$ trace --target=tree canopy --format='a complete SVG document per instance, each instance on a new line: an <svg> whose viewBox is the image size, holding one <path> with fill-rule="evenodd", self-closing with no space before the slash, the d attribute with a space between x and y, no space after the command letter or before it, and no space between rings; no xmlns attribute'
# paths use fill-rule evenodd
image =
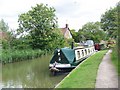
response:
<svg viewBox="0 0 120 90"><path fill-rule="evenodd" d="M101 28L101 23L99 22L90 22L86 23L85 25L83 25L82 29L79 29L78 34L79 32L79 37L77 38L80 38L80 41L85 41L83 40L91 39L95 41L96 42L100 42L100 41L105 39L105 33Z"/></svg>
<svg viewBox="0 0 120 90"><path fill-rule="evenodd" d="M108 33L108 37L115 38L117 38L118 22L118 9L116 9L120 6L117 7L117 6L113 8L111 8L104 13L101 17L102 29Z"/></svg>
<svg viewBox="0 0 120 90"><path fill-rule="evenodd" d="M75 42L79 42L78 32L77 32L73 29L71 30L70 30L72 34L72 36Z"/></svg>
<svg viewBox="0 0 120 90"><path fill-rule="evenodd" d="M8 26L2 18L0 21L0 31L7 32L9 28Z"/></svg>
<svg viewBox="0 0 120 90"><path fill-rule="evenodd" d="M34 7L32 7L32 9L27 12L22 14L19 17L19 21L18 19L19 25L18 34L22 34L24 36L26 34L25 38L26 36L29 40L29 44L33 47L32 48L36 49L38 48L42 49L53 48L61 46L64 41L63 42L63 38L61 34L59 34L59 29L56 27L58 27L57 22L57 18L55 14L55 9L52 7L48 7L48 5L38 4Z"/></svg>
<svg viewBox="0 0 120 90"><path fill-rule="evenodd" d="M11 41L13 37L12 32L9 31L9 27L7 23L2 19L1 18L0 25L0 31L2 36L0 38L0 45L2 42L2 48L4 49L8 49L10 45L10 43L13 41Z"/></svg>

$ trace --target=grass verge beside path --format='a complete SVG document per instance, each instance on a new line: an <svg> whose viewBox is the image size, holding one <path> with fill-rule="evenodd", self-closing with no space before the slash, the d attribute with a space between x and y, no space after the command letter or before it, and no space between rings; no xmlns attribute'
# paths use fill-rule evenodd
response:
<svg viewBox="0 0 120 90"><path fill-rule="evenodd" d="M104 55L107 51L108 50L105 50L98 52L90 57L84 62L77 67L76 69L71 72L69 76L65 77L65 79L59 84L57 88L94 88L95 86L96 79L97 75L98 68L100 63L101 62Z"/></svg>
<svg viewBox="0 0 120 90"><path fill-rule="evenodd" d="M113 48L112 51L111 58L112 60L112 64L113 63L115 67L118 72L119 77L120 75L120 63L118 61L118 55L117 46Z"/></svg>

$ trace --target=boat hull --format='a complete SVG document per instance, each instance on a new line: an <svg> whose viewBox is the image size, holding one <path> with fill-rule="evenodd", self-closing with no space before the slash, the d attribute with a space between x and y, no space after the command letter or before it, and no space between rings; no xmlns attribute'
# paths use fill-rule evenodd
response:
<svg viewBox="0 0 120 90"><path fill-rule="evenodd" d="M79 64L87 58L85 58L73 63L73 64L60 64L60 63L56 63L55 67L54 67L54 63L49 65L49 69L50 69L50 71L55 71L55 72L69 72L75 68L76 68L77 65ZM55 68L55 69L54 69Z"/></svg>

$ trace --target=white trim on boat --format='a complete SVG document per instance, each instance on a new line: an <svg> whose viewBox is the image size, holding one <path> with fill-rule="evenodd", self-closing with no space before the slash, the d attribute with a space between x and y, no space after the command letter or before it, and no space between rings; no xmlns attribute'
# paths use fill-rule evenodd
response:
<svg viewBox="0 0 120 90"><path fill-rule="evenodd" d="M54 66L57 68L68 68L73 67L69 64L62 64L58 63ZM49 67L53 67L54 63L53 64L49 64Z"/></svg>

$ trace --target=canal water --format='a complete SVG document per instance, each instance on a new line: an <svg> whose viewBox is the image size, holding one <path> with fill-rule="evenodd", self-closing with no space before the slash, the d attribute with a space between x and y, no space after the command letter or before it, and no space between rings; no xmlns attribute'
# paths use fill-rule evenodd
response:
<svg viewBox="0 0 120 90"><path fill-rule="evenodd" d="M45 55L40 58L32 60L23 61L14 63L8 64L2 66L2 82L0 82L0 86L2 86L2 88L52 88L60 82L67 74L63 74L55 76L51 75L50 71L49 70L49 62L52 56L53 55Z"/></svg>

